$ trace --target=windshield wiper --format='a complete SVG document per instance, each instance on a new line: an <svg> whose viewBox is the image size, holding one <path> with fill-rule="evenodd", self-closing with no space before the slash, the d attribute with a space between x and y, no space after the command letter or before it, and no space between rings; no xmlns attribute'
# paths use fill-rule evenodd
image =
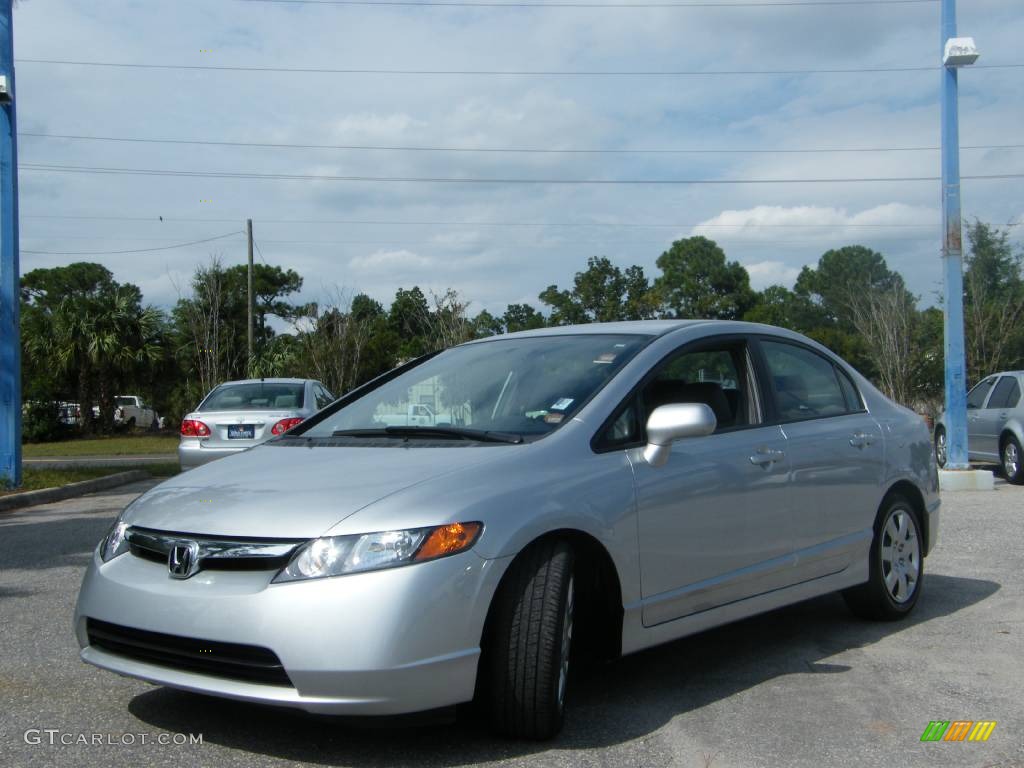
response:
<svg viewBox="0 0 1024 768"><path fill-rule="evenodd" d="M415 426L388 426L377 429L360 429L338 430L331 434L335 437L343 436L354 437L393 437L410 438L451 437L482 442L517 444L524 442L522 436L509 433L456 427L436 426L419 427Z"/></svg>

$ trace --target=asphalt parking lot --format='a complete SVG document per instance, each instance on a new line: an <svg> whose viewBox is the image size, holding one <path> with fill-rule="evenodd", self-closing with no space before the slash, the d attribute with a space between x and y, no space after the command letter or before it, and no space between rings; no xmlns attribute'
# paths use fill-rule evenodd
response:
<svg viewBox="0 0 1024 768"><path fill-rule="evenodd" d="M292 764L340 766L456 766L497 763L530 766L815 766L1024 766L1024 489L997 480L997 491L945 494L940 546L926 562L925 592L911 620L896 624L874 624L852 618L837 595L821 598L630 657L576 679L565 731L556 741L540 745L497 740L471 722L420 725L377 723L369 726L182 693L102 672L80 662L70 620L84 564L118 511L148 483L0 516L0 765L269 766ZM931 720L995 720L997 725L986 743L920 742L921 734ZM180 745L156 743L177 734L202 734L202 744Z"/></svg>

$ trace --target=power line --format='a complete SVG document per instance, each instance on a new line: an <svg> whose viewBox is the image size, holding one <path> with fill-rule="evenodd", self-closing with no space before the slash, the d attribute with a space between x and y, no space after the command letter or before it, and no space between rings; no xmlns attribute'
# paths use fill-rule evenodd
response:
<svg viewBox="0 0 1024 768"><path fill-rule="evenodd" d="M550 76L623 77L680 76L753 76L757 75L776 76L818 74L843 74L921 72L935 72L941 70L942 66L891 66L856 68L753 70L500 70L422 70L366 68L321 68L167 64L62 60L17 58L17 64L39 64L159 70L253 72L287 74L321 74L431 76L523 76L546 77ZM972 65L972 69L1000 69L1024 67L1024 63Z"/></svg>
<svg viewBox="0 0 1024 768"><path fill-rule="evenodd" d="M761 228L832 228L839 227L860 229L913 228L917 229L932 228L938 224L884 223L830 223L826 224L798 223L765 223L751 222L739 224L708 223L626 222L575 222L553 221L540 222L520 221L476 221L353 219L280 219L257 217L261 225L327 225L479 227L489 227L536 228L541 227L564 228L666 228L681 229L699 227L730 229ZM147 222L186 223L234 223L238 218L205 218L157 216L141 217L90 215L22 214L21 219ZM1010 223L1004 226L1017 226L1024 225L1024 221Z"/></svg>
<svg viewBox="0 0 1024 768"><path fill-rule="evenodd" d="M497 178L447 177L397 177L309 174L294 174L127 168L59 165L22 163L19 169L29 171L114 175L268 180L394 183L491 184L522 185L592 185L596 186L637 185L671 186L676 185L708 185L712 186L746 184L760 185L777 184L878 183L939 181L939 176L807 178L746 179L633 179ZM969 180L1022 178L1024 173L962 175L962 179Z"/></svg>
<svg viewBox="0 0 1024 768"><path fill-rule="evenodd" d="M44 255L79 256L94 255L112 255L142 253L168 250L200 244L242 234L241 230L208 238L166 246L141 249L135 249L112 251L83 251L67 252L21 249L21 253Z"/></svg>
<svg viewBox="0 0 1024 768"><path fill-rule="evenodd" d="M939 146L805 148L788 149L782 148L760 149L728 148L626 148L621 149L575 148L563 149L541 148L501 147L488 148L474 147L358 145L257 142L110 136L97 136L70 134L53 134L30 132L19 132L19 137L84 141L229 147L363 151L397 151L420 152L557 154L802 154L908 152L939 151ZM961 150L1024 149L1024 144L961 145Z"/></svg>
<svg viewBox="0 0 1024 768"><path fill-rule="evenodd" d="M264 256L257 240L253 239L253 243L256 249L260 259L265 265L269 266L269 265Z"/></svg>
<svg viewBox="0 0 1024 768"><path fill-rule="evenodd" d="M252 3L301 5L408 7L530 8L639 9L645 8L706 9L797 7L858 6L897 6L936 3L940 0L767 0L760 2L743 1L735 2L646 2L628 3L556 2L491 2L467 0L456 0L449 2L402 0L242 0Z"/></svg>

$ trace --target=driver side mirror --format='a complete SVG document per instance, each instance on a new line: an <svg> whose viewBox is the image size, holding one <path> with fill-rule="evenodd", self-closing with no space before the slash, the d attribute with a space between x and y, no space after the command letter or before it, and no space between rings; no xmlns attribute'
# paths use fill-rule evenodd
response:
<svg viewBox="0 0 1024 768"><path fill-rule="evenodd" d="M681 403L660 406L651 413L647 421L647 443L643 452L644 458L651 466L658 467L663 466L668 460L672 442L683 438L705 436L714 432L717 422L714 412L706 403Z"/></svg>

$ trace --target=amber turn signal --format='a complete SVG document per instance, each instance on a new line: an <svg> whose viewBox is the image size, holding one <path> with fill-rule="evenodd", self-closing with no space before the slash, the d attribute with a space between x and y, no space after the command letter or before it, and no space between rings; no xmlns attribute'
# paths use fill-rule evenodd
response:
<svg viewBox="0 0 1024 768"><path fill-rule="evenodd" d="M469 548L476 542L483 525L477 521L468 523L457 523L441 526L433 530L426 538L413 558L414 562L433 559L457 553Z"/></svg>

